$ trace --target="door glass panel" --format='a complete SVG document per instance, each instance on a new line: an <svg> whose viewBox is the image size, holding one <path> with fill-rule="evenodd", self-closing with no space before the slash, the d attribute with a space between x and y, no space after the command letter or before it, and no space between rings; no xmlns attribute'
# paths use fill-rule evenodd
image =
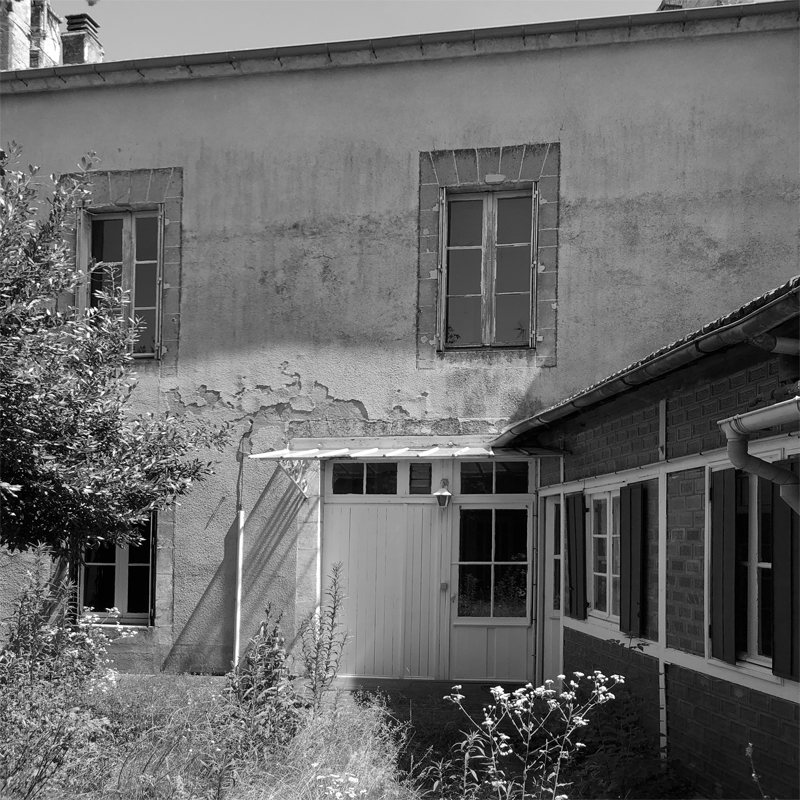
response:
<svg viewBox="0 0 800 800"><path fill-rule="evenodd" d="M607 611L607 578L604 576L597 576L596 574L594 582L594 598L593 607L599 611Z"/></svg>
<svg viewBox="0 0 800 800"><path fill-rule="evenodd" d="M115 565L86 565L84 569L84 583L83 602L84 606L92 608L96 611L102 613L107 609L115 606Z"/></svg>
<svg viewBox="0 0 800 800"><path fill-rule="evenodd" d="M607 572L607 542L605 538L594 537L594 572L605 573Z"/></svg>
<svg viewBox="0 0 800 800"><path fill-rule="evenodd" d="M495 562L512 561L527 561L527 509L496 509L495 514L495 553L494 558Z"/></svg>
<svg viewBox="0 0 800 800"><path fill-rule="evenodd" d="M150 583L149 579L150 567L137 565L129 567L128 572L128 588L127 609L128 613L147 613L149 609L149 603Z"/></svg>
<svg viewBox="0 0 800 800"><path fill-rule="evenodd" d="M496 293L515 292L530 292L531 258L530 246L522 247L499 247L496 252L496 278L495 289Z"/></svg>
<svg viewBox="0 0 800 800"><path fill-rule="evenodd" d="M552 533L553 541L553 551L555 556L560 556L561 552L561 507L559 502L554 505L554 516Z"/></svg>
<svg viewBox="0 0 800 800"><path fill-rule="evenodd" d="M153 261L157 260L158 247L158 220L154 217L138 217L136 220L136 260L141 261Z"/></svg>
<svg viewBox="0 0 800 800"><path fill-rule="evenodd" d="M95 261L112 262L122 262L122 240L123 222L120 218L110 220L93 220L91 225L92 233L92 257Z"/></svg>
<svg viewBox="0 0 800 800"><path fill-rule="evenodd" d="M138 325L140 326L137 334L137 338L134 345L133 352L139 354L150 354L155 352L156 312L154 309L145 310L137 309L134 315Z"/></svg>
<svg viewBox="0 0 800 800"><path fill-rule="evenodd" d="M156 305L157 273L157 266L154 262L153 264L137 264L135 269L134 290L134 304L136 308L147 307L152 307Z"/></svg>
<svg viewBox="0 0 800 800"><path fill-rule="evenodd" d="M605 536L607 533L607 499L594 499L592 504L593 512L593 531L594 535L601 535Z"/></svg>
<svg viewBox="0 0 800 800"><path fill-rule="evenodd" d="M483 201L480 199L467 201L457 201L448 203L449 225L448 246L478 246L482 244L483 213Z"/></svg>
<svg viewBox="0 0 800 800"><path fill-rule="evenodd" d="M491 615L491 565L459 565L458 617L487 617Z"/></svg>
<svg viewBox="0 0 800 800"><path fill-rule="evenodd" d="M116 547L108 543L103 543L96 547L90 548L85 551L84 557L85 563L103 563L114 564L116 556Z"/></svg>
<svg viewBox="0 0 800 800"><path fill-rule="evenodd" d="M495 492L498 494L528 493L528 471L529 465L527 461L519 461L517 462L495 462L496 472L496 479Z"/></svg>
<svg viewBox="0 0 800 800"><path fill-rule="evenodd" d="M143 536L143 540L141 544L129 546L129 556L128 560L129 564L150 564L150 526L149 522L139 527L139 533Z"/></svg>
<svg viewBox="0 0 800 800"><path fill-rule="evenodd" d="M497 244L520 243L526 243L531 241L532 222L532 197L522 197L499 199L497 203Z"/></svg>
<svg viewBox="0 0 800 800"><path fill-rule="evenodd" d="M560 610L561 604L561 562L559 557L553 560L553 595L552 606L553 610Z"/></svg>
<svg viewBox="0 0 800 800"><path fill-rule="evenodd" d="M761 656L772 657L773 653L773 583L772 568L758 568L758 651Z"/></svg>
<svg viewBox="0 0 800 800"><path fill-rule="evenodd" d="M463 461L460 466L461 482L461 494L492 494L493 466L491 462L471 462Z"/></svg>
<svg viewBox="0 0 800 800"><path fill-rule="evenodd" d="M333 463L332 484L333 494L364 494L363 484L364 468L364 463Z"/></svg>
<svg viewBox="0 0 800 800"><path fill-rule="evenodd" d="M529 341L530 317L531 306L529 293L523 294L505 294L496 296L495 342L520 343Z"/></svg>
<svg viewBox="0 0 800 800"><path fill-rule="evenodd" d="M459 562L490 562L492 558L492 509L461 509L460 521Z"/></svg>
<svg viewBox="0 0 800 800"><path fill-rule="evenodd" d="M620 579L617 577L612 577L612 608L611 613L616 616L619 616L620 610Z"/></svg>
<svg viewBox="0 0 800 800"><path fill-rule="evenodd" d="M527 565L495 565L494 605L493 617L525 617L527 612Z"/></svg>
<svg viewBox="0 0 800 800"><path fill-rule="evenodd" d="M95 307L99 305L99 300L96 296L96 292L102 292L106 294L111 294L116 289L122 288L122 273L121 266L117 265L113 265L94 269L91 274L90 287L90 303L91 307Z"/></svg>

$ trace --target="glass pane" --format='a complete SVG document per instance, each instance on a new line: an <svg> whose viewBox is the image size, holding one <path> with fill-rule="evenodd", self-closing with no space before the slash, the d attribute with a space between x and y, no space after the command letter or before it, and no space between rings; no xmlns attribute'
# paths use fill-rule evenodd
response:
<svg viewBox="0 0 800 800"><path fill-rule="evenodd" d="M397 494L397 463L366 463L366 494Z"/></svg>
<svg viewBox="0 0 800 800"><path fill-rule="evenodd" d="M493 617L525 617L527 610L527 565L498 565L494 567L495 573L494 600Z"/></svg>
<svg viewBox="0 0 800 800"><path fill-rule="evenodd" d="M496 509L495 514L495 551L494 560L499 562L506 561L527 561L527 509Z"/></svg>
<svg viewBox="0 0 800 800"><path fill-rule="evenodd" d="M561 577L560 566L561 562L559 558L553 561L553 597L552 606L553 610L560 610L561 602L560 604L561 596Z"/></svg>
<svg viewBox="0 0 800 800"><path fill-rule="evenodd" d="M156 316L156 312L153 308L152 310L136 310L135 314L135 318L140 326L134 348L132 352L142 354L151 354L155 352Z"/></svg>
<svg viewBox="0 0 800 800"><path fill-rule="evenodd" d="M496 251L496 278L495 289L496 293L511 292L529 292L531 275L531 254L530 247L499 247Z"/></svg>
<svg viewBox="0 0 800 800"><path fill-rule="evenodd" d="M101 613L115 605L114 593L115 573L115 567L110 565L106 566L94 566L86 565L84 569L84 581L83 604Z"/></svg>
<svg viewBox="0 0 800 800"><path fill-rule="evenodd" d="M156 306L157 286L157 269L156 264L137 264L135 269L134 292L134 296L133 301L136 308Z"/></svg>
<svg viewBox="0 0 800 800"><path fill-rule="evenodd" d="M612 577L612 614L615 616L619 616L620 610L620 579L617 577Z"/></svg>
<svg viewBox="0 0 800 800"><path fill-rule="evenodd" d="M95 295L98 291L108 294L121 287L122 278L121 267L117 266L112 266L105 268L99 268L92 271L91 278L90 292L91 296L90 305L93 307L99 306L99 302Z"/></svg>
<svg viewBox="0 0 800 800"><path fill-rule="evenodd" d="M612 536L620 536L620 497L615 495L612 499L612 506L611 510L612 514Z"/></svg>
<svg viewBox="0 0 800 800"><path fill-rule="evenodd" d="M143 540L141 544L129 546L129 555L128 560L129 564L150 564L150 524L149 522L139 526L139 533L143 536Z"/></svg>
<svg viewBox="0 0 800 800"><path fill-rule="evenodd" d="M523 494L528 493L528 472L529 464L525 461L518 461L516 462L495 462L496 476L495 492L499 494L521 493Z"/></svg>
<svg viewBox="0 0 800 800"><path fill-rule="evenodd" d="M88 548L84 554L84 560L87 564L92 563L105 563L114 564L116 559L116 546L105 543L95 548Z"/></svg>
<svg viewBox="0 0 800 800"><path fill-rule="evenodd" d="M491 565L460 565L459 570L458 617L487 617L491 615Z"/></svg>
<svg viewBox="0 0 800 800"><path fill-rule="evenodd" d="M446 332L447 344L453 345L482 344L481 306L482 298L478 296L471 297L450 297L447 301L447 321Z"/></svg>
<svg viewBox="0 0 800 800"><path fill-rule="evenodd" d="M154 217L139 217L135 219L136 227L136 261L153 261L157 260L158 254L158 220Z"/></svg>
<svg viewBox="0 0 800 800"><path fill-rule="evenodd" d="M735 549L737 562L745 562L749 560L749 519L750 475L737 470L735 480Z"/></svg>
<svg viewBox="0 0 800 800"><path fill-rule="evenodd" d="M149 610L150 592L150 570L149 566L131 566L128 570L128 586L127 609L127 613L147 613Z"/></svg>
<svg viewBox="0 0 800 800"><path fill-rule="evenodd" d="M461 494L492 494L493 467L492 463L487 461L481 462L473 462L463 461L460 466L461 480Z"/></svg>
<svg viewBox="0 0 800 800"><path fill-rule="evenodd" d="M553 539L553 551L555 556L559 556L561 553L561 510L560 503L554 504L554 525L552 533Z"/></svg>
<svg viewBox="0 0 800 800"><path fill-rule="evenodd" d="M593 606L596 610L605 612L607 609L607 581L606 577L600 576L594 576L594 595Z"/></svg>
<svg viewBox="0 0 800 800"><path fill-rule="evenodd" d="M122 236L123 222L120 218L111 220L93 220L92 225L92 239L91 254L94 261L113 262L122 262Z"/></svg>
<svg viewBox="0 0 800 800"><path fill-rule="evenodd" d="M479 199L467 201L452 201L448 204L449 226L448 246L480 246L482 242L483 212L483 201Z"/></svg>
<svg viewBox="0 0 800 800"><path fill-rule="evenodd" d="M447 295L459 295L482 294L481 277L482 250L449 250L447 256Z"/></svg>
<svg viewBox="0 0 800 800"><path fill-rule="evenodd" d="M459 561L464 562L474 561L485 562L491 561L492 555L492 509L465 509L461 508L460 516Z"/></svg>
<svg viewBox="0 0 800 800"><path fill-rule="evenodd" d="M531 242L532 220L532 197L518 197L497 200L497 244Z"/></svg>
<svg viewBox="0 0 800 800"><path fill-rule="evenodd" d="M594 561L593 572L607 573L607 541L605 538L593 537L594 549Z"/></svg>
<svg viewBox="0 0 800 800"><path fill-rule="evenodd" d="M363 494L364 490L363 485L364 463L334 463L333 467L332 482L333 494Z"/></svg>
<svg viewBox="0 0 800 800"><path fill-rule="evenodd" d="M758 651L761 656L773 657L773 585L771 568L759 568L758 573Z"/></svg>
<svg viewBox="0 0 800 800"><path fill-rule="evenodd" d="M497 295L495 299L495 343L527 343L529 339L530 313L530 294L519 294Z"/></svg>
<svg viewBox="0 0 800 800"><path fill-rule="evenodd" d="M612 536L612 575L620 575L620 536Z"/></svg>
<svg viewBox="0 0 800 800"><path fill-rule="evenodd" d="M593 525L593 533L596 535L607 535L607 499L595 499L592 501Z"/></svg>
<svg viewBox="0 0 800 800"><path fill-rule="evenodd" d="M735 620L734 632L735 636L735 648L738 653L748 653L748 596L750 592L748 576L748 564L737 564L735 574L734 614Z"/></svg>
<svg viewBox="0 0 800 800"><path fill-rule="evenodd" d="M410 462L410 477L409 494L431 494L432 490L432 476L431 478L432 465L428 463Z"/></svg>

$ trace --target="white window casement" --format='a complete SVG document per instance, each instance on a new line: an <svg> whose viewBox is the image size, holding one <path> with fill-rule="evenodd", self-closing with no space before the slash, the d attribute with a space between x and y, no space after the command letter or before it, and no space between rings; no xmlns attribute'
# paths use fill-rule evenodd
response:
<svg viewBox="0 0 800 800"><path fill-rule="evenodd" d="M529 189L511 191L456 193L440 188L440 216L442 227L440 238L439 335L440 349L497 347L528 348L534 346L536 281L537 192L535 185Z"/></svg>
<svg viewBox="0 0 800 800"><path fill-rule="evenodd" d="M128 295L125 316L136 320L140 328L133 350L134 357L149 359L158 358L160 353L160 315L162 232L162 215L157 210L84 213L83 266L88 276L88 307L96 307L100 301L96 292L109 292L121 287Z"/></svg>
<svg viewBox="0 0 800 800"><path fill-rule="evenodd" d="M150 521L140 526L141 544L124 547L106 545L90 549L85 552L80 582L81 594L81 606L91 608L102 617L107 609L115 608L120 612L119 622L142 625L152 624L154 613L155 548L156 536L156 515L152 514Z"/></svg>
<svg viewBox="0 0 800 800"><path fill-rule="evenodd" d="M618 491L588 495L587 540L591 569L588 575L588 587L589 611L592 616L616 620L620 617L620 575L621 571L620 524L620 496Z"/></svg>

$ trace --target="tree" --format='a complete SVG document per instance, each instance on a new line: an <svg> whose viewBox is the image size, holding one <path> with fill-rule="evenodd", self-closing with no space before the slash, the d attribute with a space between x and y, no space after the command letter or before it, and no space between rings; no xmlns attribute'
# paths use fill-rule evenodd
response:
<svg viewBox="0 0 800 800"><path fill-rule="evenodd" d="M13 142L6 152L0 150L0 544L14 551L45 544L55 556L66 556L74 567L80 563L85 549L103 543L122 545L140 539L136 528L153 510L167 507L212 471L212 464L197 457L198 450L224 444L228 430L164 415L133 415L127 406L135 385L131 352L138 326L124 317L126 295L120 290L98 295L100 306L80 311L73 302L85 290L85 276L76 269L69 241L80 203L88 197L92 153L82 160L82 172L76 175L51 175L47 186L37 180L38 167L18 168L21 148Z"/></svg>

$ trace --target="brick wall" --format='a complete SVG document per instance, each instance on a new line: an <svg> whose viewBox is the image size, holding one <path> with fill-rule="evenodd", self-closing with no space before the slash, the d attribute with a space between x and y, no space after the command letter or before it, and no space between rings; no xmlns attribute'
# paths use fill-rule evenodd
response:
<svg viewBox="0 0 800 800"><path fill-rule="evenodd" d="M597 423L566 436L562 445L570 454L565 461L565 479L570 481L632 468L658 462L658 404L632 412L611 420Z"/></svg>
<svg viewBox="0 0 800 800"><path fill-rule="evenodd" d="M671 459L725 447L726 439L715 422L721 419L775 403L773 394L779 387L779 359L773 356L761 363L719 379L706 382L667 399L667 458ZM770 429L751 435L752 439L776 434L779 429Z"/></svg>
<svg viewBox="0 0 800 800"><path fill-rule="evenodd" d="M564 628L564 672L568 676L575 670L589 674L597 668L606 675L619 674L625 678L625 686L614 693L628 692L641 700L641 720L643 728L656 747L659 741L659 711L658 660L644 652L610 641L602 640L569 628Z"/></svg>
<svg viewBox="0 0 800 800"><path fill-rule="evenodd" d="M703 467L669 474L667 480L667 554L666 622L668 646L698 655L704 655L704 497L705 485Z"/></svg>
<svg viewBox="0 0 800 800"><path fill-rule="evenodd" d="M645 567L644 574L643 609L644 621L643 638L654 641L658 640L658 610L659 606L658 585L658 539L659 535L658 514L659 503L658 496L658 479L645 482L645 498L646 506L645 535L643 541L643 559Z"/></svg>
<svg viewBox="0 0 800 800"><path fill-rule="evenodd" d="M751 768L744 751L750 741L754 745L753 759L765 795L771 797L800 798L800 779L798 775L798 753L800 749L800 705L668 663L666 667L668 755L679 760L679 767L705 797L746 798L761 796L750 775Z"/></svg>
<svg viewBox="0 0 800 800"><path fill-rule="evenodd" d="M560 458L554 457L546 457L541 459L540 464L540 486L550 486L559 484L561 480Z"/></svg>

